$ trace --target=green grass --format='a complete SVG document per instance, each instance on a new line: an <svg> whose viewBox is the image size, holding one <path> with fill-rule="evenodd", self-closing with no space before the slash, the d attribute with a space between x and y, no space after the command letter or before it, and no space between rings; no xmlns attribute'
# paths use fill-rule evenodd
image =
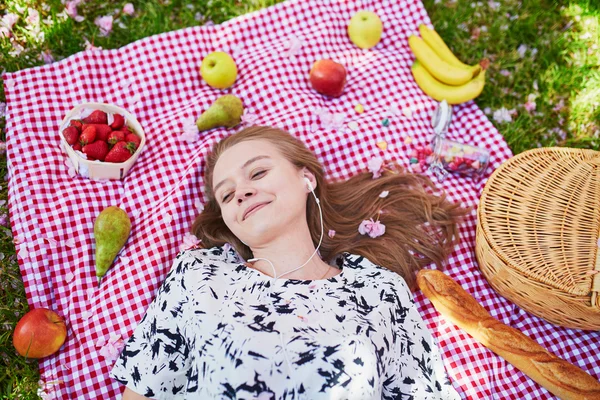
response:
<svg viewBox="0 0 600 400"><path fill-rule="evenodd" d="M600 149L600 41L600 9L596 0L555 1L543 0L524 1L510 0L470 2L459 0L424 0L424 4L437 30L459 58L468 63L475 63L487 57L491 62L487 83L483 93L476 101L481 108L490 111L489 117L504 137L515 154L534 147L554 145ZM106 37L99 36L99 29L94 23L95 18L122 8L125 3L88 0L78 6L78 13L86 18L81 22L59 17L65 8L60 1L16 1L0 2L0 15L17 11L17 7L30 7L40 12L40 31L44 32L44 40L39 40L28 28L23 16L13 28L15 39L24 49L19 55L11 55L13 43L7 39L0 39L0 66L9 72L44 64L40 58L41 52L49 52L57 61L84 49L86 40L105 49L117 48L150 35L205 23L210 20L217 24L239 15L271 5L280 1L225 1L221 0L197 1L132 1L136 11L134 17L117 13L112 33ZM28 309L10 230L0 227L0 399L35 398L39 376L36 361L27 361L17 355L12 345L12 332L18 320ZM492 112L504 108L515 111L510 122L495 122ZM531 93L535 95L536 110L529 112L523 107ZM0 201L7 199L7 182L0 179ZM0 155L0 178L6 175L6 157ZM5 140L5 119L0 117L0 139ZM528 47L522 57L517 50L522 44ZM0 81L0 102L6 101ZM0 213L8 212L4 203L0 208ZM556 107L561 101L564 106L560 110Z"/></svg>

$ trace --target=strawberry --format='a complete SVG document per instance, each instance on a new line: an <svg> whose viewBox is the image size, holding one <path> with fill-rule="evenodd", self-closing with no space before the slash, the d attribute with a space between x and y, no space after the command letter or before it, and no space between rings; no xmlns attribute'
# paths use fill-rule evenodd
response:
<svg viewBox="0 0 600 400"><path fill-rule="evenodd" d="M79 142L75 143L72 147L74 150L78 150L81 151L82 149L82 147L80 143Z"/></svg>
<svg viewBox="0 0 600 400"><path fill-rule="evenodd" d="M134 143L136 149L138 148L141 142L141 140L136 134L132 133L131 133L127 135L126 136L124 140L129 143Z"/></svg>
<svg viewBox="0 0 600 400"><path fill-rule="evenodd" d="M107 114L104 112L100 110L95 110L87 117L83 119L82 120L83 123L88 124L107 124Z"/></svg>
<svg viewBox="0 0 600 400"><path fill-rule="evenodd" d="M121 141L116 143L106 156L104 161L107 162L120 163L128 160L135 151L132 144L128 143L124 141Z"/></svg>
<svg viewBox="0 0 600 400"><path fill-rule="evenodd" d="M69 125L77 128L79 133L81 133L83 124L82 123L80 120L71 120Z"/></svg>
<svg viewBox="0 0 600 400"><path fill-rule="evenodd" d="M112 124L110 125L112 129L117 130L124 126L124 117L118 114L114 114L114 119Z"/></svg>
<svg viewBox="0 0 600 400"><path fill-rule="evenodd" d="M101 140L106 142L108 139L108 137L112 130L109 125L105 124L84 124L81 130L85 130L88 126L94 126L96 129L96 140Z"/></svg>
<svg viewBox="0 0 600 400"><path fill-rule="evenodd" d="M88 159L104 161L105 158L109 150L107 142L102 141L98 140L90 144L84 145L81 151L87 155Z"/></svg>
<svg viewBox="0 0 600 400"><path fill-rule="evenodd" d="M79 133L78 129L74 126L69 126L63 131L63 135L69 145L73 145L78 142L79 137Z"/></svg>
<svg viewBox="0 0 600 400"><path fill-rule="evenodd" d="M108 137L108 143L113 145L118 142L120 141L124 141L125 139L125 134L123 131L117 130L111 132Z"/></svg>
<svg viewBox="0 0 600 400"><path fill-rule="evenodd" d="M95 126L91 125L93 126L87 126L83 131L79 138L79 140L82 146L84 146L95 141L96 137L96 130Z"/></svg>

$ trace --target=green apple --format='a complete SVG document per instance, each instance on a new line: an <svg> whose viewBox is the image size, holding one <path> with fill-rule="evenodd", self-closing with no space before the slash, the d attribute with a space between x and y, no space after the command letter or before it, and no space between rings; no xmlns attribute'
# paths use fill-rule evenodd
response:
<svg viewBox="0 0 600 400"><path fill-rule="evenodd" d="M360 48L367 49L375 46L380 41L383 28L382 22L376 13L370 11L362 10L354 14L348 25L348 34L351 41Z"/></svg>
<svg viewBox="0 0 600 400"><path fill-rule="evenodd" d="M233 85L237 77L237 68L234 60L229 54L220 51L216 51L207 55L202 61L200 71L202 77L209 86L220 89L225 89Z"/></svg>

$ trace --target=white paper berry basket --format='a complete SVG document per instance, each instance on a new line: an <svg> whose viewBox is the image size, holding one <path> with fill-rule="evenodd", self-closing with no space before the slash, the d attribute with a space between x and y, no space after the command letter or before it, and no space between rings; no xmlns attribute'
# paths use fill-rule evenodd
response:
<svg viewBox="0 0 600 400"><path fill-rule="evenodd" d="M60 140L62 147L66 152L75 170L80 176L92 179L123 179L132 167L143 150L146 141L144 131L141 125L133 115L126 110L118 106L109 104L88 102L77 105L66 114L60 126L59 133ZM75 150L70 146L62 133L70 124L70 121L84 118L90 114L95 110L99 110L103 111L109 115L119 114L123 116L125 121L124 125L128 126L135 133L142 139L138 147L131 157L124 162L119 163L115 163L86 159L84 154L79 151ZM111 121L111 117L109 117L109 125Z"/></svg>

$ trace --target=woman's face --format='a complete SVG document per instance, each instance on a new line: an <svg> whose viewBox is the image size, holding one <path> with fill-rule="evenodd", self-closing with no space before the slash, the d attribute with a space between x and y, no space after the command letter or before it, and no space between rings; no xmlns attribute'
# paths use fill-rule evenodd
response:
<svg viewBox="0 0 600 400"><path fill-rule="evenodd" d="M306 224L306 205L308 193L304 179L305 173L287 160L272 143L265 140L252 140L239 143L228 149L220 156L213 170L213 192L220 207L224 222L237 237L250 246L260 246L280 236L288 229L294 229L301 223ZM314 182L312 174L305 174Z"/></svg>

